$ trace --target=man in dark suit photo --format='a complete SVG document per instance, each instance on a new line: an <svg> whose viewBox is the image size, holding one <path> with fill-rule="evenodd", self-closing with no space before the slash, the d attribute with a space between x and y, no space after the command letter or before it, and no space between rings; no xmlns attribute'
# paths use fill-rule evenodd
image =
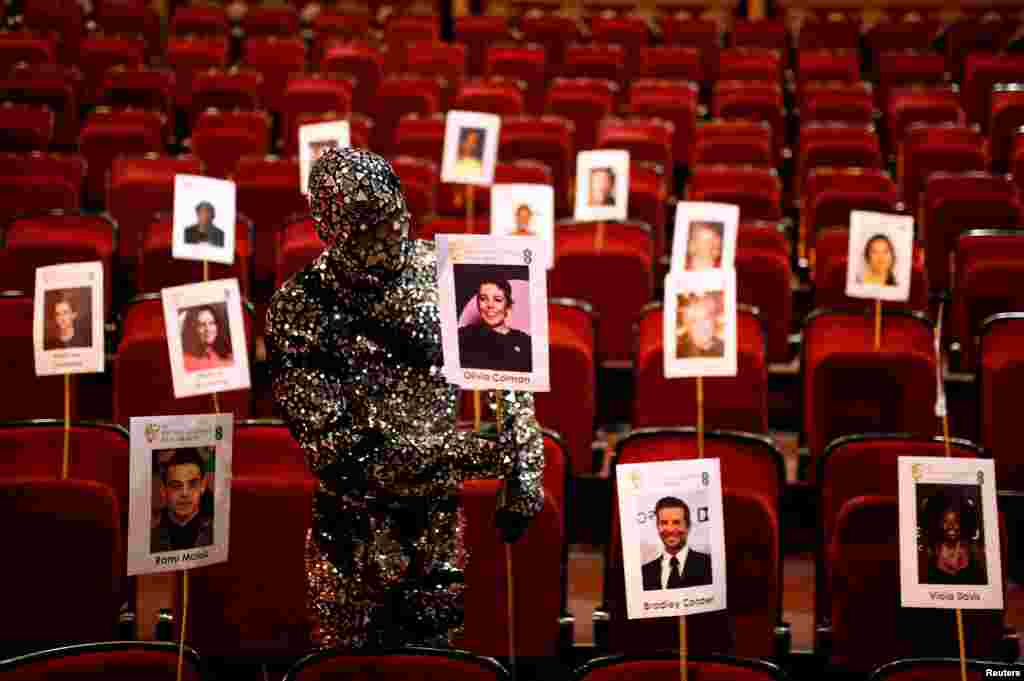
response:
<svg viewBox="0 0 1024 681"><path fill-rule="evenodd" d="M224 247L224 234L223 230L214 225L215 211L214 207L209 201L202 201L196 207L197 223L185 228L185 244L196 244L207 243L215 247Z"/></svg>
<svg viewBox="0 0 1024 681"><path fill-rule="evenodd" d="M84 296L75 296L76 291L69 289L55 290L47 293L45 300L47 309L53 314L47 325L47 332L44 337L44 350L54 350L91 347L92 343L91 323L87 327L87 322L91 322L91 314L80 314L78 301L89 294L89 288L83 288Z"/></svg>
<svg viewBox="0 0 1024 681"><path fill-rule="evenodd" d="M707 585L712 584L711 560L710 555L692 550L687 544L691 523L690 510L686 503L680 499L671 496L660 499L654 507L658 533L663 545L663 552L658 557L642 566L643 589L646 591L664 589L673 589Z"/></svg>

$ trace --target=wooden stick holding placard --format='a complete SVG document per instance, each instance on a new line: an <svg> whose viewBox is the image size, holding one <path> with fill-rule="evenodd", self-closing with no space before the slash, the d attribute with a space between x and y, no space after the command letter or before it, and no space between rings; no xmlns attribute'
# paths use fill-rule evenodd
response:
<svg viewBox="0 0 1024 681"><path fill-rule="evenodd" d="M64 396L63 407L64 411L63 434L63 448L61 474L60 476L62 480L67 479L69 475L70 449L70 405L71 377L70 373L64 373Z"/></svg>
<svg viewBox="0 0 1024 681"><path fill-rule="evenodd" d="M698 375L696 379L697 411L697 432L698 454L699 458L703 458L704 454L704 404L703 377Z"/></svg>
<svg viewBox="0 0 1024 681"><path fill-rule="evenodd" d="M599 221L596 227L594 243L594 248L599 254L603 249L606 236L606 227L604 221Z"/></svg>
<svg viewBox="0 0 1024 681"><path fill-rule="evenodd" d="M680 677L681 681L687 681L688 677L687 660L688 655L687 646L687 624L685 615L678 616L679 626L679 648L680 670Z"/></svg>
<svg viewBox="0 0 1024 681"><path fill-rule="evenodd" d="M512 547L510 543L505 543L506 573L507 616L508 622L509 667L512 678L516 678L515 614L514 585L512 554ZM496 403L496 409L495 413L497 432L502 434L503 428L503 411L501 395L499 391Z"/></svg>
<svg viewBox="0 0 1024 681"><path fill-rule="evenodd" d="M209 281L209 261L203 260L203 281L205 282ZM212 399L215 413L220 413L218 393L213 391L212 395Z"/></svg>
<svg viewBox="0 0 1024 681"><path fill-rule="evenodd" d="M875 299L875 306L874 331L874 350L877 351L880 349L882 324L882 308L881 299Z"/></svg>
<svg viewBox="0 0 1024 681"><path fill-rule="evenodd" d="M185 642L187 626L187 622L189 598L189 569L184 569L182 577L182 611L178 651L176 681L181 681L182 675Z"/></svg>

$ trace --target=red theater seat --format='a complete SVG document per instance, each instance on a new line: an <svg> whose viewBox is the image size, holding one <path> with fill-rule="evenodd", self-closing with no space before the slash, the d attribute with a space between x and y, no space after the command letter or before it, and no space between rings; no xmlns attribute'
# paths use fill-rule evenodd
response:
<svg viewBox="0 0 1024 681"><path fill-rule="evenodd" d="M894 88L903 88L916 86L927 87L941 87L947 85L947 76L944 57L936 53L900 49L882 52L876 56L877 64L877 75L876 102L879 108L883 108L889 100L890 94Z"/></svg>
<svg viewBox="0 0 1024 681"><path fill-rule="evenodd" d="M548 166L538 161L519 160L515 161L504 161L496 163L494 184L517 183L542 184L551 185L553 181L553 174ZM443 216L464 216L466 212L466 198L472 186L446 183L437 183L436 214ZM486 216L490 214L490 187L472 187L474 194L475 215ZM433 170L433 180L436 184L439 175L436 165L431 163Z"/></svg>
<svg viewBox="0 0 1024 681"><path fill-rule="evenodd" d="M176 259L172 256L173 227L171 214L165 213L155 217L147 227L136 272L136 291L140 293L158 292L164 288L203 281L203 261ZM238 215L235 228L235 256L233 265L209 262L209 279L237 278L242 297L251 297L250 263L252 255L252 224L244 215Z"/></svg>
<svg viewBox="0 0 1024 681"><path fill-rule="evenodd" d="M538 44L499 44L489 46L486 52L484 74L488 76L500 76L517 80L526 83L527 107L530 113L536 115L543 113L548 63L544 49Z"/></svg>
<svg viewBox="0 0 1024 681"><path fill-rule="evenodd" d="M581 37L577 21L571 17L552 13L528 13L522 17L519 23L519 28L525 42L538 44L542 46L547 57L548 72L549 77L562 73L567 46L578 41Z"/></svg>
<svg viewBox="0 0 1024 681"><path fill-rule="evenodd" d="M85 79L83 93L85 97L85 104L95 103L101 94L104 80L108 69L118 66L135 69L145 64L146 58L146 40L140 35L133 36L93 34L82 39L77 63L82 70Z"/></svg>
<svg viewBox="0 0 1024 681"><path fill-rule="evenodd" d="M341 75L314 73L312 74L293 74L288 78L281 112L280 131L285 149L294 149L297 144L298 127L297 118L301 113L319 113L332 112L337 119L348 118L352 109L353 85L350 78Z"/></svg>
<svg viewBox="0 0 1024 681"><path fill-rule="evenodd" d="M768 432L767 393L767 362L764 331L758 316L751 309L743 308L737 314L737 375L733 377L708 377L703 380L705 399L704 419L709 428L761 432ZM634 397L632 428L662 426L689 426L697 423L697 398L694 379L666 379L664 374L663 316L661 303L649 303L639 317L636 326L636 355L634 363Z"/></svg>
<svg viewBox="0 0 1024 681"><path fill-rule="evenodd" d="M822 166L851 167L878 169L882 167L881 147L873 126L823 122L813 122L801 126L797 166L799 186L802 187L811 169Z"/></svg>
<svg viewBox="0 0 1024 681"><path fill-rule="evenodd" d="M811 81L804 84L801 90L800 117L801 122L820 121L844 122L854 124L872 124L876 116L872 87L870 83L862 81L849 82L835 81Z"/></svg>
<svg viewBox="0 0 1024 681"><path fill-rule="evenodd" d="M231 479L231 560L195 571L190 580L190 640L213 658L289 662L310 649L311 618L306 608L305 540L311 526L314 484L312 476L292 477L240 474L236 465ZM239 460L245 453L236 446L235 455Z"/></svg>
<svg viewBox="0 0 1024 681"><path fill-rule="evenodd" d="M723 26L713 18L696 18L686 12L679 14L662 14L657 20L657 24L661 31L662 42L667 45L676 45L698 48L701 52L706 76L710 81L716 78L715 70L718 63L718 53L723 43Z"/></svg>
<svg viewBox="0 0 1024 681"><path fill-rule="evenodd" d="M966 119L960 104L960 96L956 86L920 86L890 88L887 113L890 147L894 149L903 141L907 129L914 124L946 124L958 126L966 126Z"/></svg>
<svg viewBox="0 0 1024 681"><path fill-rule="evenodd" d="M401 181L409 211L412 216L414 224L421 224L429 217L434 215L436 211L439 186L439 165L433 161L406 156L399 156L391 160L393 168ZM478 195L485 193L478 191ZM462 186L456 188L462 190Z"/></svg>
<svg viewBox="0 0 1024 681"><path fill-rule="evenodd" d="M693 169L690 177L687 198L693 201L705 201L736 204L740 207L740 220L778 220L782 218L782 183L776 170L754 166L714 165L697 165Z"/></svg>
<svg viewBox="0 0 1024 681"><path fill-rule="evenodd" d="M1016 83L995 85L991 94L991 107L989 113L989 148L993 168L1000 170L1007 170L1015 136L1024 124L1024 85ZM1024 73L1020 79L1024 81Z"/></svg>
<svg viewBox="0 0 1024 681"><path fill-rule="evenodd" d="M170 33L175 36L195 35L200 36L227 36L230 32L230 25L224 10L215 6L191 5L189 6L178 6L170 20Z"/></svg>
<svg viewBox="0 0 1024 681"><path fill-rule="evenodd" d="M78 211L86 170L86 160L77 154L71 155L49 154L34 152L29 154L0 153L0 224L5 224L18 215L38 213L53 210Z"/></svg>
<svg viewBox="0 0 1024 681"><path fill-rule="evenodd" d="M281 111L284 106L284 94L288 79L291 74L304 72L306 68L306 46L301 38L275 35L249 37L242 46L243 55L241 63L245 67L259 72L262 76L262 87L259 93L260 100L271 111Z"/></svg>
<svg viewBox="0 0 1024 681"><path fill-rule="evenodd" d="M570 120L574 125L574 142L576 150L585 150L594 148L600 121L614 111L618 87L613 81L585 78L557 78L552 81L547 93L545 108L546 113Z"/></svg>
<svg viewBox="0 0 1024 681"><path fill-rule="evenodd" d="M225 68L228 64L229 43L227 37L214 35L202 37L172 35L169 39L166 51L166 61L176 74L176 87L175 102L177 107L184 109L191 109L192 84L195 73L212 68Z"/></svg>
<svg viewBox="0 0 1024 681"><path fill-rule="evenodd" d="M1019 313L1006 313L986 320L981 330L978 351L977 379L981 442L996 462L996 479L999 490L1024 491L1024 468L1021 464L1021 455L1016 421L1017 417L1016 402L1021 379L1024 374L1024 344L1021 340L1024 329L1024 317Z"/></svg>
<svg viewBox="0 0 1024 681"><path fill-rule="evenodd" d="M502 161L508 161L528 159L543 162L552 170L555 193L556 214L561 217L571 212L570 194L572 190L572 180L575 170L574 125L569 119L556 116L523 116L506 118L502 120L499 156Z"/></svg>
<svg viewBox="0 0 1024 681"><path fill-rule="evenodd" d="M312 480L312 476L307 466L305 450L297 443L282 420L272 419L236 420L233 445L236 454L232 462L232 471L234 475L255 478L274 478L294 480Z"/></svg>
<svg viewBox="0 0 1024 681"><path fill-rule="evenodd" d="M674 127L672 123L659 118L622 118L606 117L600 123L597 131L596 148L603 149L617 149L629 151L630 163L647 162L660 166L666 173L671 173L674 167L673 152Z"/></svg>
<svg viewBox="0 0 1024 681"><path fill-rule="evenodd" d="M88 200L95 203L103 200L107 182L114 159L120 156L159 153L164 150L164 132L167 121L160 112L125 109L117 110L101 107L93 111L84 122L80 138L79 149L88 162L88 172L86 184L86 195Z"/></svg>
<svg viewBox="0 0 1024 681"><path fill-rule="evenodd" d="M748 489L733 487L723 481L723 509L726 555L730 557L726 578L729 598L726 610L688 616L687 648L705 653L730 654L753 658L770 658L776 649L775 630L781 619L781 554L777 498L769 498ZM625 590L617 495L613 492L611 538L606 556L605 587L601 615L608 615L607 640L598 644L602 649L620 651L630 654L647 654L678 646L679 636L676 618L626 619ZM651 458L658 460L692 458L692 454L662 454ZM616 463L626 463L628 459L620 455ZM678 674L678 659L674 673Z"/></svg>
<svg viewBox="0 0 1024 681"><path fill-rule="evenodd" d="M293 275L312 263L324 250L324 245L317 233L311 218L305 215L295 217L283 225L278 239L275 264L276 272L276 284L278 288Z"/></svg>
<svg viewBox="0 0 1024 681"><path fill-rule="evenodd" d="M679 656L671 650L634 657L624 656L611 656L594 659L575 671L574 681L625 681L631 679L638 681L657 681L679 676ZM767 661L701 654L697 656L687 655L688 678L698 678L710 681L784 681L788 678L780 668Z"/></svg>
<svg viewBox="0 0 1024 681"><path fill-rule="evenodd" d="M669 189L665 171L663 166L647 162L630 162L630 173L629 212L631 218L646 223L651 227L654 238L655 259L662 257L668 247L666 229L669 195Z"/></svg>
<svg viewBox="0 0 1024 681"><path fill-rule="evenodd" d="M598 15L591 18L590 25L591 39L596 43L615 44L623 47L626 67L625 74L630 80L637 72L640 50L647 46L651 41L651 33L647 18L634 14L621 14L617 16L606 16Z"/></svg>
<svg viewBox="0 0 1024 681"><path fill-rule="evenodd" d="M156 212L173 212L174 175L179 174L202 175L202 164L198 158L187 156L174 157L153 155L144 157L116 158L112 162L107 190L106 208L119 226L118 243L118 267L133 267L140 251L145 230Z"/></svg>
<svg viewBox="0 0 1024 681"><path fill-rule="evenodd" d="M626 73L626 53L622 46L617 44L593 43L584 44L571 44L566 48L564 69L567 74L577 77L608 80L613 83L622 84Z"/></svg>
<svg viewBox="0 0 1024 681"><path fill-rule="evenodd" d="M591 471L593 463L591 445L593 441L596 412L596 376L595 353L597 320L592 307L584 301L562 298L549 299L548 312L550 339L551 392L535 393L537 418L543 425L560 433L564 439L572 471L586 473ZM563 498L558 504L564 509L565 503Z"/></svg>
<svg viewBox="0 0 1024 681"><path fill-rule="evenodd" d="M485 63L489 46L505 42L510 39L508 19L503 16L475 15L467 15L455 18L455 35L457 42L467 45L467 67L469 75L480 76L486 73Z"/></svg>
<svg viewBox="0 0 1024 681"><path fill-rule="evenodd" d="M448 109L466 74L467 57L465 45L432 41L420 41L409 43L406 54L406 68L404 72L430 76L439 76L443 78L447 87L442 92L442 109Z"/></svg>
<svg viewBox="0 0 1024 681"><path fill-rule="evenodd" d="M726 81L719 81L715 84L712 99L712 114L714 118L765 121L771 126L773 133L773 145L780 150L785 146L785 108L782 87L776 82Z"/></svg>
<svg viewBox="0 0 1024 681"><path fill-rule="evenodd" d="M54 143L68 148L77 144L79 133L79 112L84 86L83 74L77 67L43 63L21 63L0 73L0 98L15 102L49 107L55 113Z"/></svg>
<svg viewBox="0 0 1024 681"><path fill-rule="evenodd" d="M500 77L492 77L484 79L475 79L464 81L455 98L453 108L459 110L487 112L502 116L518 116L526 113L526 104L524 90L518 82Z"/></svg>
<svg viewBox="0 0 1024 681"><path fill-rule="evenodd" d="M262 156L271 149L271 117L264 111L221 111L214 109L207 109L198 116L192 129L192 150L203 162L207 176L226 178L233 174L240 159L246 156Z"/></svg>
<svg viewBox="0 0 1024 681"><path fill-rule="evenodd" d="M418 681L431 681L442 678L451 681L509 681L510 675L492 658L476 656L464 651L412 647L390 652L370 652L359 654L338 650L327 650L308 655L295 663L285 676L285 681L316 681L326 678L349 677L366 674L369 669L381 681L399 680Z"/></svg>
<svg viewBox="0 0 1024 681"><path fill-rule="evenodd" d="M881 55L887 52L898 51L927 53L943 28L937 18L926 18L915 12L911 11L901 17L892 17L883 14L880 21L864 29L864 42L877 70ZM943 58L942 54L934 53L936 57ZM944 71L944 60L940 63Z"/></svg>
<svg viewBox="0 0 1024 681"><path fill-rule="evenodd" d="M343 8L324 7L312 22L312 29L314 36L312 61L317 62L323 53L323 49L327 44L337 41L343 42L364 39L370 34L370 26L371 18L368 7L363 7L356 5L350 5Z"/></svg>
<svg viewBox="0 0 1024 681"><path fill-rule="evenodd" d="M860 80L860 65L856 51L848 48L856 46L842 46L837 44L827 47L803 47L798 51L796 75L798 91L802 89L803 84L814 81L833 81L854 82ZM813 30L817 30L819 26L815 26Z"/></svg>
<svg viewBox="0 0 1024 681"><path fill-rule="evenodd" d="M112 369L114 388L114 422L127 426L130 417L157 414L188 414L211 413L213 405L211 395L202 395L178 399L174 397L163 310L159 293L138 296L125 307L121 338ZM233 414L236 419L244 419L250 414L250 390L244 389L219 393L219 405L223 413ZM248 348L252 347L250 316L243 310Z"/></svg>
<svg viewBox="0 0 1024 681"><path fill-rule="evenodd" d="M164 47L161 28L161 19L155 8L143 1L135 0L98 0L92 4L94 11L91 18L98 29L108 34L140 34L145 38L148 59L152 59L162 54Z"/></svg>
<svg viewBox="0 0 1024 681"><path fill-rule="evenodd" d="M786 362L790 360L789 337L793 314L793 303L791 289L790 245L787 239L784 223L769 221L744 221L739 225L735 265L737 272L737 301L757 309L765 332L767 362Z"/></svg>
<svg viewBox="0 0 1024 681"><path fill-rule="evenodd" d="M1012 54L999 54L973 53L966 56L963 81L963 104L969 123L980 125L983 131L988 131L989 116L993 86L999 83L1009 83L1024 82L1024 56Z"/></svg>
<svg viewBox="0 0 1024 681"><path fill-rule="evenodd" d="M27 31L9 31L0 33L0 73L9 72L13 66L20 63L35 64L54 64L57 60L57 47L52 34L46 34Z"/></svg>
<svg viewBox="0 0 1024 681"><path fill-rule="evenodd" d="M643 78L672 80L690 82L700 85L706 81L703 60L699 49L695 47L689 47L665 45L645 47L639 48L639 56L638 75Z"/></svg>
<svg viewBox="0 0 1024 681"><path fill-rule="evenodd" d="M396 130L402 117L409 114L414 114L422 118L428 118L440 112L442 88L442 79L438 77L410 75L388 75L381 83L374 98L374 135L371 146L374 151L389 158L395 153L396 146L400 143L396 138ZM440 163L440 155L435 158Z"/></svg>
<svg viewBox="0 0 1024 681"><path fill-rule="evenodd" d="M388 48L389 58L389 71L396 73L401 72L407 65L407 55L409 46L416 42L435 42L440 40L440 22L435 15L398 14L389 19L384 30L384 41Z"/></svg>
<svg viewBox="0 0 1024 681"><path fill-rule="evenodd" d="M840 311L818 310L808 316L804 329L803 361L804 428L811 457L819 457L829 442L842 435L867 432L875 433L902 432L917 434L934 432L936 422L934 412L936 373L932 328L926 317L917 313L887 312L882 319L880 349L874 350L874 320L872 314L859 311Z"/></svg>
<svg viewBox="0 0 1024 681"><path fill-rule="evenodd" d="M1024 310L1024 296L1021 292L1024 281L1024 230L971 229L960 233L956 240L954 267L953 303L950 317L952 337L961 347L960 369L968 371L976 371L978 358L978 343L986 321L993 315Z"/></svg>
<svg viewBox="0 0 1024 681"><path fill-rule="evenodd" d="M262 6L257 5L248 7L244 16L241 21L241 28L246 38L269 36L286 37L296 35L300 32L300 17L296 8L288 5L276 6Z"/></svg>
<svg viewBox="0 0 1024 681"><path fill-rule="evenodd" d="M193 126L199 114L210 108L220 109L229 111L234 109L253 110L260 108L262 104L260 94L263 88L263 77L259 71L247 68L232 67L226 70L213 68L196 72L193 76L189 121Z"/></svg>
<svg viewBox="0 0 1024 681"><path fill-rule="evenodd" d="M667 80L643 79L632 82L625 111L635 117L651 119L659 118L671 122L673 129L671 148L671 157L675 164L689 165L693 151L696 134L696 121L699 107L697 85L693 83ZM673 172L672 168L666 167L665 172Z"/></svg>
<svg viewBox="0 0 1024 681"><path fill-rule="evenodd" d="M815 255L813 269L814 297L814 308L837 307L848 308L873 306L874 300L846 297L846 285L849 244L849 231L845 226L823 229L818 233L815 243ZM914 248L911 276L910 296L908 302L884 301L883 307L886 311L911 310L926 312L929 308L929 281L926 266L925 248L918 242Z"/></svg>
<svg viewBox="0 0 1024 681"><path fill-rule="evenodd" d="M374 45L363 42L354 41L328 44L319 63L319 70L326 73L343 74L354 79L355 85L352 97L352 106L354 110L369 114L375 109L373 99L384 76L385 66L385 54Z"/></svg>
<svg viewBox="0 0 1024 681"><path fill-rule="evenodd" d="M556 224L555 266L549 273L549 296L584 299L592 304L601 321L598 331L597 358L601 364L630 365L633 343L631 326L653 293L654 242L650 227L646 224L632 221L599 223L567 221Z"/></svg>
<svg viewBox="0 0 1024 681"><path fill-rule="evenodd" d="M862 495L897 495L897 463L900 456L946 456L944 441L940 438L918 438L904 434L892 433L888 434L859 434L842 437L831 442L817 462L817 479L820 484L819 529L821 534L816 553L815 623L827 627L830 623L831 591L832 587L827 569L829 547L833 544L837 521L846 503ZM950 456L964 458L976 458L981 456L980 448L967 440L952 439L950 445Z"/></svg>
<svg viewBox="0 0 1024 681"><path fill-rule="evenodd" d="M811 168L804 181L801 210L801 237L808 249L813 249L819 232L824 229L834 227L848 228L850 215L851 210L866 210L890 213L897 211L898 195L896 185L887 172L876 168L853 168L826 166Z"/></svg>
<svg viewBox="0 0 1024 681"><path fill-rule="evenodd" d="M107 679L122 679L145 678L156 679L176 677L179 649L178 643L149 641L114 641L108 642L74 645L36 652L20 657L0 662L0 671L6 679L13 681L26 681L44 678L53 681L67 681L93 675L101 675ZM202 664L197 653L186 644L184 648L184 661L181 672L181 681L202 681Z"/></svg>
<svg viewBox="0 0 1024 681"><path fill-rule="evenodd" d="M125 563L120 510L114 490L105 484L84 480L63 480L27 477L0 480L0 510L6 518L18 519L5 527L6 538L21 552L20 558L6 566L3 599L19 616L5 618L0 626L3 654L5 658L21 653L77 643L109 640L115 635ZM75 568L75 579L68 579L66 561L68 555L90 556ZM82 608L63 617L53 617L72 601Z"/></svg>
<svg viewBox="0 0 1024 681"><path fill-rule="evenodd" d="M64 263L100 261L103 267L104 310L110 315L112 299L113 258L117 226L109 216L101 214L83 214L76 211L50 211L23 216L8 223L3 231L4 248L0 255L3 273L0 277L0 288L11 290L35 291L35 268Z"/></svg>
<svg viewBox="0 0 1024 681"><path fill-rule="evenodd" d="M70 3L59 0L26 0L22 5L22 25L30 30L57 36L58 40L56 44L58 60L64 63L74 63L79 56L80 43L82 39L85 20L83 7L78 3Z"/></svg>
<svg viewBox="0 0 1024 681"><path fill-rule="evenodd" d="M425 159L440 163L442 159L445 124L445 114L436 113L429 116L421 116L417 114L407 114L401 117L395 131L395 143L394 154ZM501 129L502 137L505 131Z"/></svg>
<svg viewBox="0 0 1024 681"><path fill-rule="evenodd" d="M105 73L100 98L103 103L109 106L131 107L161 111L169 118L174 114L176 85L175 71L167 69L157 69L146 66L130 67L113 67Z"/></svg>
<svg viewBox="0 0 1024 681"><path fill-rule="evenodd" d="M50 146L54 137L55 116L53 111L47 107L30 104L19 104L7 101L0 104L0 149L10 152L29 151L46 151Z"/></svg>
<svg viewBox="0 0 1024 681"><path fill-rule="evenodd" d="M803 50L813 49L818 50L840 48L852 51L858 49L861 33L861 19L850 13L830 13L820 21L818 16L811 15L802 25L796 37L797 48Z"/></svg>
<svg viewBox="0 0 1024 681"><path fill-rule="evenodd" d="M1003 51L1013 36L1018 25L1018 18L1011 12L1003 13L994 8L985 11L979 7L979 11L973 12L966 16L960 15L945 29L945 40L947 67L954 78L962 80L965 74L967 57L972 53L979 55L1002 56L997 54Z"/></svg>
<svg viewBox="0 0 1024 681"><path fill-rule="evenodd" d="M309 211L307 199L299 192L299 162L295 159L283 159L273 156L251 156L240 159L233 173L236 184L238 211L248 216L254 216L254 253L253 274L255 282L259 285L274 281L276 244L281 230L289 216Z"/></svg>
<svg viewBox="0 0 1024 681"><path fill-rule="evenodd" d="M923 678L932 679L936 681L954 681L961 678L959 659L947 658L939 658L900 660L881 666L873 671L869 681L912 681ZM997 673L1011 672L1013 665L1005 662L986 660L967 659L966 663L967 669L967 680L972 681L981 681L989 677L987 669Z"/></svg>
<svg viewBox="0 0 1024 681"><path fill-rule="evenodd" d="M790 42L787 26L782 19L762 19L750 20L738 18L733 22L731 39L733 47L748 48L756 48L777 50L784 54L788 50Z"/></svg>
<svg viewBox="0 0 1024 681"><path fill-rule="evenodd" d="M919 232L923 236L929 265L931 288L943 290L950 287L953 282L950 275L951 255L955 251L957 237L965 230L979 228L1016 228L1022 215L1018 189L1010 177L980 172L952 173L936 172L929 175L921 201L921 221Z"/></svg>
<svg viewBox="0 0 1024 681"><path fill-rule="evenodd" d="M754 165L765 167L774 167L780 150L773 151L773 133L770 122L764 121L727 120L715 119L698 125L695 132L696 139L690 164L708 164Z"/></svg>
<svg viewBox="0 0 1024 681"><path fill-rule="evenodd" d="M718 76L721 80L738 81L771 82L780 82L783 74L783 57L779 50L773 49L746 47L734 47L721 50L719 55Z"/></svg>

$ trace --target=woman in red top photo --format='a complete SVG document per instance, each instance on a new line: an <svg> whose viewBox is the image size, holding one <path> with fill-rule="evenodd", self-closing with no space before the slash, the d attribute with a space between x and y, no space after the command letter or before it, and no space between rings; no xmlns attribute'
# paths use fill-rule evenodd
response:
<svg viewBox="0 0 1024 681"><path fill-rule="evenodd" d="M231 366L233 362L229 327L225 322L226 317L222 312L226 306L222 303L202 305L186 309L181 329L181 337L185 372L193 372Z"/></svg>

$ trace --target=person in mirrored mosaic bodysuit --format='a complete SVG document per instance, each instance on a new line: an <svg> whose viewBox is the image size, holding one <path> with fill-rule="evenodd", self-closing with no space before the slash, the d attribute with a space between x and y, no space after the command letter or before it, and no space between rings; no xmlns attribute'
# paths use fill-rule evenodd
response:
<svg viewBox="0 0 1024 681"><path fill-rule="evenodd" d="M310 265L293 276L274 295L267 316L267 347L272 369L274 398L317 479L312 530L307 539L306 564L314 643L322 647L395 647L408 644L449 646L462 631L463 575L469 557L462 541L464 522L458 502L459 484L468 478L502 478L506 489L495 519L504 541L515 541L542 506L543 441L529 393L499 392L504 416L502 432L492 441L455 428L458 390L443 378L434 243L409 239L409 216L398 178L386 160L365 150L328 150L311 169L309 191L313 222L326 248Z"/></svg>

